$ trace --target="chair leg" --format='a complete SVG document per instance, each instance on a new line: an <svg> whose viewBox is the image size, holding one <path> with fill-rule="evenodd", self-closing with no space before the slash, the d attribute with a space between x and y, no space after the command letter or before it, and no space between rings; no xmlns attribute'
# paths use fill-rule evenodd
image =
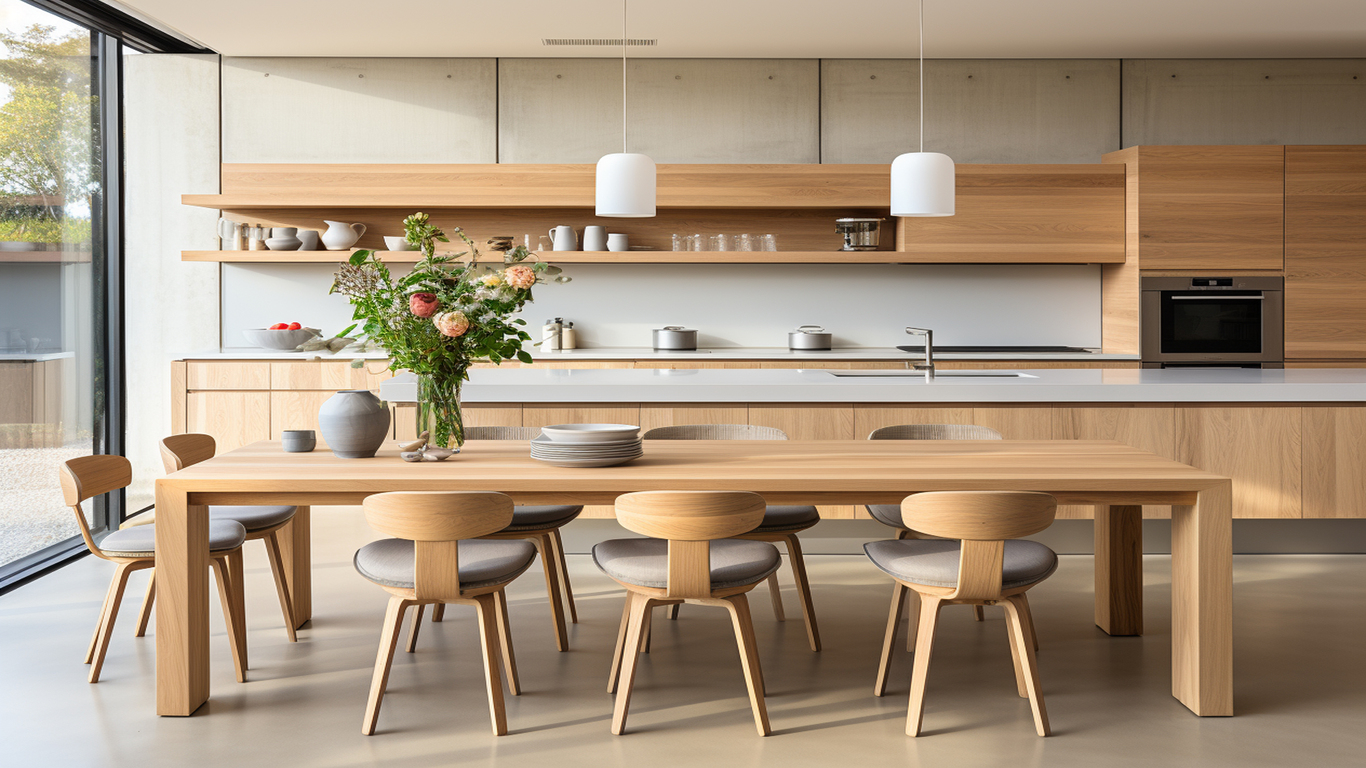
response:
<svg viewBox="0 0 1366 768"><path fill-rule="evenodd" d="M918 638L918 627L920 606L922 605L920 593L908 588L907 595L907 629L908 633L907 642L907 650L910 654L915 652Z"/></svg>
<svg viewBox="0 0 1366 768"><path fill-rule="evenodd" d="M412 601L396 596L391 596L387 607L367 705L362 726L362 735L371 735L375 729L392 662L394 652L397 645L404 613L409 606L413 605Z"/></svg>
<svg viewBox="0 0 1366 768"><path fill-rule="evenodd" d="M556 573L554 561L554 554L551 547L549 534L541 534L530 539L536 547L541 559L545 576L548 596L556 639L557 649L562 652L568 651L568 641L565 620L559 587L559 580Z"/></svg>
<svg viewBox="0 0 1366 768"><path fill-rule="evenodd" d="M497 613L499 642L501 650L505 676L509 693L515 696L520 695L520 685L512 642L508 607L505 592L501 589L493 594L495 599L495 608Z"/></svg>
<svg viewBox="0 0 1366 768"><path fill-rule="evenodd" d="M133 570L132 563L119 563L113 578L102 609L100 622L87 655L87 663L92 664L88 679L90 683L98 683L103 663L129 573Z"/></svg>
<svg viewBox="0 0 1366 768"><path fill-rule="evenodd" d="M226 556L227 569L226 573L228 582L230 586L229 595L234 617L240 630L237 635L240 656L244 670L250 668L247 643L246 625L244 562L244 556L241 547Z"/></svg>
<svg viewBox="0 0 1366 768"><path fill-rule="evenodd" d="M643 653L649 653L651 649L653 617L653 607L645 616L643 620L643 636L639 651Z"/></svg>
<svg viewBox="0 0 1366 768"><path fill-rule="evenodd" d="M446 604L444 603L437 603L433 608L431 619L433 623L443 622Z"/></svg>
<svg viewBox="0 0 1366 768"><path fill-rule="evenodd" d="M1032 611L1025 592L1018 595L1019 599L1018 604L1021 610L1021 617L1029 642L1036 652L1040 648L1032 617Z"/></svg>
<svg viewBox="0 0 1366 768"><path fill-rule="evenodd" d="M984 622L984 611L983 606L979 605L974 606L975 621L980 622Z"/></svg>
<svg viewBox="0 0 1366 768"><path fill-rule="evenodd" d="M232 654L237 681L241 683L246 683L246 660L243 653L244 644L243 640L244 630L239 621L233 606L234 589L241 589L242 584L233 582L228 572L227 557L210 557L210 566L215 575Z"/></svg>
<svg viewBox="0 0 1366 768"><path fill-rule="evenodd" d="M785 622L785 615L776 571L767 578L773 610L776 622Z"/></svg>
<svg viewBox="0 0 1366 768"><path fill-rule="evenodd" d="M616 735L621 735L624 731L639 655L635 652L624 652L622 662L621 677L616 694L611 732ZM633 651L641 646L646 619L654 607L653 601L646 597L633 594L630 603L630 616L623 651Z"/></svg>
<svg viewBox="0 0 1366 768"><path fill-rule="evenodd" d="M1012 642L1018 651L1024 671L1023 677L1026 685L1037 732L1041 736L1050 736L1050 728L1041 690L1036 658L1033 646L1029 642L1022 618L1021 599L1022 595L1008 597L1004 602L1012 632Z"/></svg>
<svg viewBox="0 0 1366 768"><path fill-rule="evenodd" d="M910 737L918 736L922 725L925 688L937 621L942 602L938 596L920 594L918 637L916 645L907 721L906 732Z"/></svg>
<svg viewBox="0 0 1366 768"><path fill-rule="evenodd" d="M148 623L153 611L155 600L155 569L147 569L149 575L144 599L139 614L135 637L144 637Z"/></svg>
<svg viewBox="0 0 1366 768"><path fill-rule="evenodd" d="M788 534L785 538L789 555L789 559L794 575L798 594L805 619L810 645L813 651L819 652L822 647L803 555L797 535Z"/></svg>
<svg viewBox="0 0 1366 768"><path fill-rule="evenodd" d="M267 535L263 540L274 579L289 641L297 642L296 623L291 598L284 576L285 567L282 555L278 530Z"/></svg>
<svg viewBox="0 0 1366 768"><path fill-rule="evenodd" d="M1022 698L1028 698L1028 691L1025 680L1025 674L1022 664L1019 650L1015 642L1014 631L1007 610L1005 626L1011 655L1018 695ZM1004 600L1001 605L1005 605Z"/></svg>
<svg viewBox="0 0 1366 768"><path fill-rule="evenodd" d="M624 604L616 645L610 670L607 691L610 695L616 692L628 633L629 624L636 593L627 591Z"/></svg>
<svg viewBox="0 0 1366 768"><path fill-rule="evenodd" d="M499 662L499 630L495 598L490 593L476 597L484 665L492 725L494 735L501 736L507 733L506 717L503 694L503 685L500 679Z"/></svg>
<svg viewBox="0 0 1366 768"><path fill-rule="evenodd" d="M881 655L875 684L874 695L880 697L885 693L891 659L895 642L895 637L901 620L907 587L899 582L894 582L893 593Z"/></svg>
<svg viewBox="0 0 1366 768"><path fill-rule="evenodd" d="M405 652L414 654L416 647L422 619L425 609L425 604L418 604L411 616L409 634L407 642L405 646Z"/></svg>
<svg viewBox="0 0 1366 768"><path fill-rule="evenodd" d="M578 623L576 606L568 571L564 545L558 528L551 532L551 541L555 552L557 573L568 607L571 623Z"/></svg>
<svg viewBox="0 0 1366 768"><path fill-rule="evenodd" d="M732 618L757 731L762 736L770 735L771 730L766 709L762 672L760 667L753 627L746 593L740 593L726 599Z"/></svg>

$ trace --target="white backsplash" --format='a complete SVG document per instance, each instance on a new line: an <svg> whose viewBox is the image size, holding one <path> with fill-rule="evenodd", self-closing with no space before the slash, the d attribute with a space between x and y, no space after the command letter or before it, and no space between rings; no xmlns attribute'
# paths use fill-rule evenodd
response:
<svg viewBox="0 0 1366 768"><path fill-rule="evenodd" d="M908 325L932 328L941 345L1060 345L1099 347L1101 342L1100 272L1098 266L812 265L566 265L573 282L540 286L523 316L532 327L553 316L575 321L580 347L649 347L652 329L669 324L698 329L701 347L785 347L787 332L802 324L818 324L833 332L836 347L885 347L908 343L902 329ZM222 265L223 346L246 346L241 330L294 320L333 335L351 323L350 306L344 297L327 294L335 267L316 264Z"/></svg>

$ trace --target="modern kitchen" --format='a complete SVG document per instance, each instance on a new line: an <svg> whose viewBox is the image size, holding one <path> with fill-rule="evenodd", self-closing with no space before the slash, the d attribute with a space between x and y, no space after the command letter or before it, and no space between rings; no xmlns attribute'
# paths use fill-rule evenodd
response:
<svg viewBox="0 0 1366 768"><path fill-rule="evenodd" d="M922 764L1355 765L1365 747L1366 665L1359 648L1366 506L1366 10L1338 0L1282 6L1002 2L710 3L343 3L324 14L302 3L0 0L0 120L50 130L21 111L33 94L82 106L52 129L63 173L0 187L0 607L9 709L3 726L21 763L428 765L628 762L823 765L848 756Z"/></svg>

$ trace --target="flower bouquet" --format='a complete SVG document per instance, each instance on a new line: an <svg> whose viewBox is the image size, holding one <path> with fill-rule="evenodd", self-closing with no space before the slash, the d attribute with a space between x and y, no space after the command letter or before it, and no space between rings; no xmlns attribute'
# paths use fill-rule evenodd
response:
<svg viewBox="0 0 1366 768"><path fill-rule="evenodd" d="M409 370L419 377L418 431L429 431L431 445L458 450L464 440L459 391L473 362L488 361L497 364L510 358L531 364L532 358L521 346L532 338L524 329L526 322L515 316L532 297L532 288L540 282L569 282L558 268L542 262L523 264L532 254L522 245L505 252L501 266L480 265L477 245L458 227L453 232L468 248L468 252L436 254L436 242L450 242L442 230L431 224L428 214L418 212L404 219L406 241L422 251L422 256L408 275L397 277L369 250L357 250L336 274L331 292L348 296L357 323L339 335L345 336L358 327L365 338L389 351L391 371Z"/></svg>

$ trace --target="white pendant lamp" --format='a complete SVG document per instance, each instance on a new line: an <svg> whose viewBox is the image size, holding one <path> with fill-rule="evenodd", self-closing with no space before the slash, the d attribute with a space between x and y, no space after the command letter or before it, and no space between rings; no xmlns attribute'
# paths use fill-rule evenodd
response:
<svg viewBox="0 0 1366 768"><path fill-rule="evenodd" d="M952 216L955 212L955 170L953 161L947 155L924 151L924 55L923 32L923 0L919 0L920 33L919 48L919 100L920 142L919 151L901 154L893 162L891 168L891 215L898 217L935 217Z"/></svg>
<svg viewBox="0 0 1366 768"><path fill-rule="evenodd" d="M623 0L622 62L623 82L623 152L604 155L597 163L595 180L596 194L596 216L603 217L636 218L654 217L656 213L656 165L648 155L627 152L627 31L626 14L627 0Z"/></svg>

